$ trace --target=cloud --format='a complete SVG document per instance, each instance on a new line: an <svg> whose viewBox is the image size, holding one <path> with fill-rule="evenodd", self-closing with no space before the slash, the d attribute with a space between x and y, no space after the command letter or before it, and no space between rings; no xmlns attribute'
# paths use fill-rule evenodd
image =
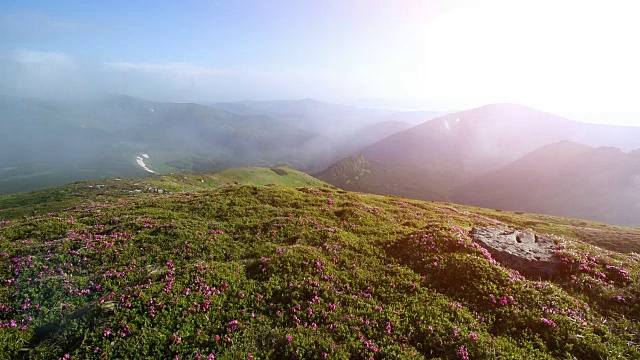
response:
<svg viewBox="0 0 640 360"><path fill-rule="evenodd" d="M187 63L143 63L116 62L104 64L106 68L123 76L135 77L146 82L162 82L173 90L177 88L188 91L195 97L236 98L266 98L275 96L276 98L291 97L319 96L324 97L331 91L336 91L340 87L339 79L330 73L320 71L314 72L308 72L297 69L288 69L284 71L267 71L259 69L247 68L242 69L206 67Z"/></svg>
<svg viewBox="0 0 640 360"><path fill-rule="evenodd" d="M119 84L124 86L118 90L122 92L136 88L135 94L144 94L158 99L187 101L191 100L210 101L229 101L247 99L275 99L308 97L331 98L341 91L344 86L339 79L330 73L320 71L316 72L308 72L297 69L288 69L284 71L266 71L261 69L247 68L241 69L208 67L187 63L145 63L116 62L104 64L106 69L120 80Z"/></svg>
<svg viewBox="0 0 640 360"><path fill-rule="evenodd" d="M20 49L14 52L12 56L17 63L53 67L75 67L75 62L73 57L67 54L59 52L44 52Z"/></svg>
<svg viewBox="0 0 640 360"><path fill-rule="evenodd" d="M0 55L0 77L4 80L0 85L0 91L13 95L49 98L72 98L78 96L87 96L92 90L91 85L95 78L96 74L92 69L68 54L57 52L44 52L22 49Z"/></svg>
<svg viewBox="0 0 640 360"><path fill-rule="evenodd" d="M143 63L121 62L108 62L103 65L109 68L120 71L162 74L170 74L194 76L202 76L225 75L230 73L233 71L200 66L188 63Z"/></svg>
<svg viewBox="0 0 640 360"><path fill-rule="evenodd" d="M0 54L0 77L4 78L0 86L0 91L14 95L60 99L78 99L101 96L114 93L131 95L154 100L169 101L231 101L249 99L273 99L310 97L329 99L335 99L348 93L343 80L329 72L288 69L284 71L267 71L262 69L242 68L221 68L202 66L197 64L172 62L166 63L107 62L99 63L90 61L59 52L44 52L25 49Z"/></svg>

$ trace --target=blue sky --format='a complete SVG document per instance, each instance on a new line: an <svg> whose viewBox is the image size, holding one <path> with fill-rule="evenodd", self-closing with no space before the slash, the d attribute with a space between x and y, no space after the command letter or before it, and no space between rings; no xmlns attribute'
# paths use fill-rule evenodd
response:
<svg viewBox="0 0 640 360"><path fill-rule="evenodd" d="M381 1L182 1L178 2L148 1L39 1L16 1L0 5L2 12L13 24L3 27L2 50L18 48L60 52L112 62L120 61L157 63L168 62L188 62L204 66L235 68L254 67L263 69L332 67L355 60L341 57L368 46L372 39L383 40L385 29L404 19L385 17L385 12L398 7L388 7Z"/></svg>
<svg viewBox="0 0 640 360"><path fill-rule="evenodd" d="M413 5L420 2L405 2L404 6L387 6L385 1L322 1L189 1L173 2L151 1L132 1L86 2L16 1L0 5L0 51L9 52L20 50L48 53L61 53L86 62L149 65L180 65L211 69L220 72L251 74L255 76L282 77L281 82L289 82L297 76L304 86L311 86L314 80L321 82L318 86L326 90L330 87L355 88L354 84L346 84L351 73L363 72L384 61L388 51L393 52L393 43L385 43L387 29L398 26L410 15ZM310 91L301 88L300 97L324 95L330 97L342 91ZM292 96L293 90L281 85L282 96ZM344 84L336 84L335 79L341 79Z"/></svg>
<svg viewBox="0 0 640 360"><path fill-rule="evenodd" d="M189 101L308 98L367 105L384 105L402 108L440 110L458 109L496 102L513 102L588 120L606 118L619 123L634 123L640 110L635 97L640 79L640 55L635 44L640 27L633 16L640 8L631 0L594 1L438 0L211 1L8 1L0 2L0 76L6 79L0 90L47 96L77 96L88 93L119 92L160 100Z"/></svg>

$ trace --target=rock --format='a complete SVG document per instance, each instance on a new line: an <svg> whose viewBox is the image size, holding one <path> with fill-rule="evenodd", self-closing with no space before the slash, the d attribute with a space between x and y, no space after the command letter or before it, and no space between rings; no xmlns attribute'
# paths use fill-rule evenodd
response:
<svg viewBox="0 0 640 360"><path fill-rule="evenodd" d="M281 176L287 175L287 171L283 169L279 168L271 168L270 170Z"/></svg>
<svg viewBox="0 0 640 360"><path fill-rule="evenodd" d="M492 257L502 265L516 270L525 275L549 279L556 273L558 266L561 262L560 258L555 254L556 244L555 240L548 236L541 236L532 232L515 230L504 227L479 227L472 230L470 234L474 241L488 250Z"/></svg>

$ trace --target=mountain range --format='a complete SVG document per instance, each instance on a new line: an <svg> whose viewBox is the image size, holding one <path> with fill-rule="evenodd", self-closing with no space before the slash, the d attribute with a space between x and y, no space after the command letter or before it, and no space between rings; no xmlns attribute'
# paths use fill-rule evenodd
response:
<svg viewBox="0 0 640 360"><path fill-rule="evenodd" d="M399 112L326 103L310 99L279 101L250 101L208 104L155 102L127 96L118 95L98 99L73 102L57 102L4 96L0 100L0 119L7 129L0 134L0 194L27 191L84 179L111 177L138 177L156 174L207 172L238 166L273 166L284 164L311 173L332 184L350 190L430 200L451 201L509 210L538 212L596 220L625 225L640 226L639 156L635 149L640 149L640 128L583 123L515 104L495 104L443 115L437 112Z"/></svg>
<svg viewBox="0 0 640 360"><path fill-rule="evenodd" d="M361 150L358 157L344 159L316 175L332 184L352 190L396 195L429 200L454 201L492 207L542 212L565 216L574 216L629 225L640 226L640 213L634 202L640 195L636 182L640 173L637 152L624 153L640 147L640 127L613 126L582 123L514 104L495 104L446 115L392 135ZM562 186L571 188L570 192L563 191Z"/></svg>
<svg viewBox="0 0 640 360"><path fill-rule="evenodd" d="M640 213L640 150L624 153L619 149L611 147L601 147L595 148L571 142L561 142L542 147L505 166L481 175L456 190L452 201L482 206L486 206L560 215L577 218L592 219L611 223L638 224Z"/></svg>

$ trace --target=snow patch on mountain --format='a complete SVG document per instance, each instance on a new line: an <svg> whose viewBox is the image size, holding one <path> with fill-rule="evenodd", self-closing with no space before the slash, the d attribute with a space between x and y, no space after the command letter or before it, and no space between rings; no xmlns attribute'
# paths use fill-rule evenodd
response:
<svg viewBox="0 0 640 360"><path fill-rule="evenodd" d="M145 165L144 159L149 159L149 155L147 154L141 154L141 156L137 156L136 159L137 164L141 167L146 171L154 174L156 173Z"/></svg>

